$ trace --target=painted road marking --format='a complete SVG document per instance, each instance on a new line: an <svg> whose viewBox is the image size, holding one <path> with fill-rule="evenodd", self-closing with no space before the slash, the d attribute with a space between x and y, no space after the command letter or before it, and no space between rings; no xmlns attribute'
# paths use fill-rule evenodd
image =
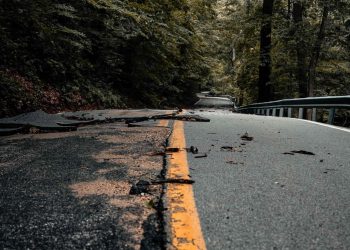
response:
<svg viewBox="0 0 350 250"><path fill-rule="evenodd" d="M168 203L168 209L170 218L171 242L172 247L181 250L189 250L196 249L205 250L206 248L204 239L202 234L199 217L196 209L192 185L184 184L167 184L166 190L166 196ZM184 131L184 121L175 121L173 131L169 143L169 147L181 149L178 151L169 155L167 175L167 179L190 179L187 158L186 145Z"/></svg>
<svg viewBox="0 0 350 250"><path fill-rule="evenodd" d="M344 128L332 125L319 122L312 121L303 119L299 119L297 120L301 120L305 122L311 123L317 125L326 127L338 130L345 132L350 132L350 129L348 128Z"/></svg>

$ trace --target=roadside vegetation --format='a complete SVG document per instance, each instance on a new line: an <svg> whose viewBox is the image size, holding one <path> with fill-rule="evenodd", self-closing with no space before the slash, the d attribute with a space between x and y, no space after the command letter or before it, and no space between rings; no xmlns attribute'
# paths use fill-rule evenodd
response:
<svg viewBox="0 0 350 250"><path fill-rule="evenodd" d="M191 105L195 99L195 93L204 90L234 95L238 98L240 104L284 98L350 94L350 2L346 0L335 1L277 0L216 0L152 0L81 0L77 1L67 0L9 0L0 2L0 117L38 109L53 112L64 110L99 108L151 107L160 108Z"/></svg>

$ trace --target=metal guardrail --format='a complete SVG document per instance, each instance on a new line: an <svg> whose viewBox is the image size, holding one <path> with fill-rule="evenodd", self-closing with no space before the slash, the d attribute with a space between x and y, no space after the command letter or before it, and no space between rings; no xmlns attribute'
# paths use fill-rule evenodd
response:
<svg viewBox="0 0 350 250"><path fill-rule="evenodd" d="M288 117L292 117L292 112L294 108L298 108L298 119L305 119L305 109L312 109L311 121L317 121L317 109L329 109L328 122L329 124L333 124L336 111L336 109L350 109L350 95L347 96L342 96L320 97L314 97L294 99L287 99L276 101L260 103L256 103L238 108L238 112L245 113L270 116Z"/></svg>

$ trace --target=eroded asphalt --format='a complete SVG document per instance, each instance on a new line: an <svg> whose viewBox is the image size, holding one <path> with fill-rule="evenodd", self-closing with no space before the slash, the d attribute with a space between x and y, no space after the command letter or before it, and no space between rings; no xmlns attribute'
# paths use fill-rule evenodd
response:
<svg viewBox="0 0 350 250"><path fill-rule="evenodd" d="M194 188L195 198L207 249L350 249L350 133L294 119L236 114L218 111L189 111L211 119L211 123L185 123L185 130L187 147L193 146L198 149L198 153L188 155L191 175L195 181Z"/></svg>
<svg viewBox="0 0 350 250"><path fill-rule="evenodd" d="M349 133L293 119L251 116L218 111L190 111L190 115L200 115L210 119L211 123L185 123L188 158L197 206L206 243L208 249L350 249L350 192ZM161 185L153 185L144 193L130 196L130 189L141 180L153 181L163 178L160 174L163 169L165 142L169 135L170 127L146 120L128 127L124 122L89 125L71 132L34 134L41 131L28 130L31 134L0 137L0 249L163 249L165 245L161 217L156 209L162 192ZM176 119L192 120L187 115ZM83 112L81 120L88 119ZM115 116L124 115L118 111ZM100 111L94 115L102 116Z"/></svg>
<svg viewBox="0 0 350 250"><path fill-rule="evenodd" d="M129 127L124 123L108 123L82 127L73 132L18 135L0 137L0 249L162 249L164 245L161 219L156 209L161 195L161 185L153 185L147 192L136 195L129 194L132 185L141 180L158 180L163 167L163 156L157 153L164 151L166 138L168 138L170 129L164 126Z"/></svg>
<svg viewBox="0 0 350 250"><path fill-rule="evenodd" d="M179 111L175 110L152 110L148 109L130 110L125 110L109 109L107 110L95 110L87 111L65 112L57 114L49 114L41 110L31 112L18 115L13 117L1 118L0 121L0 136L4 136L19 133L57 132L70 131L76 131L79 126L96 124L117 122L124 121L128 123L153 120L162 118L175 119Z"/></svg>

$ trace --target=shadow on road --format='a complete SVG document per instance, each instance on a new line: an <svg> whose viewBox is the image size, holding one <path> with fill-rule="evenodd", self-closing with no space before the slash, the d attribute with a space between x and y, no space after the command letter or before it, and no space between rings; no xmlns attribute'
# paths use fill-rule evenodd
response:
<svg viewBox="0 0 350 250"><path fill-rule="evenodd" d="M106 129L103 134L91 133L84 136L77 135L53 139L35 139L29 138L20 140L0 141L0 187L1 191L0 202L0 248L61 249L83 248L98 249L134 249L139 247L143 234L152 238L153 249L161 248L161 240L153 238L159 227L155 210L146 206L147 202L156 198L160 191L156 189L154 194L146 194L142 196L130 196L129 191L132 182L144 175L156 177L161 169L161 158L153 160L160 166L150 169L143 169L140 165L136 167L132 161L121 162L113 158L113 154L121 156L131 155L139 157L159 146L159 141L152 141L142 140L135 145L131 142L121 143L101 140L101 136L112 138L117 135L126 136L125 132L119 132L114 129ZM143 227L152 231L157 230L153 233L144 232ZM102 154L106 156L105 160L96 156ZM102 153L110 151L110 156ZM147 238L142 240L147 243ZM135 136L138 131L134 130Z"/></svg>

